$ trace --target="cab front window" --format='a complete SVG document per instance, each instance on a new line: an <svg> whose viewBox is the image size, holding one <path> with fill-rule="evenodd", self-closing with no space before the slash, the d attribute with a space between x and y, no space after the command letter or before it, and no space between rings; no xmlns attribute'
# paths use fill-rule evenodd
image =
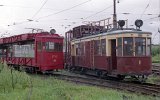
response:
<svg viewBox="0 0 160 100"><path fill-rule="evenodd" d="M47 42L46 43L46 51L50 51L49 52L53 51L58 52L62 52L63 50L63 45L61 43Z"/></svg>
<svg viewBox="0 0 160 100"><path fill-rule="evenodd" d="M151 54L151 38L141 37L121 37L117 38L117 55L120 56L150 56Z"/></svg>
<svg viewBox="0 0 160 100"><path fill-rule="evenodd" d="M151 55L151 38L147 38L147 44L146 55L149 56Z"/></svg>
<svg viewBox="0 0 160 100"><path fill-rule="evenodd" d="M133 38L131 37L127 37L122 40L124 40L123 43L123 52L124 56L133 56Z"/></svg>
<svg viewBox="0 0 160 100"><path fill-rule="evenodd" d="M135 38L135 56L145 56L146 54L146 42L145 38Z"/></svg>

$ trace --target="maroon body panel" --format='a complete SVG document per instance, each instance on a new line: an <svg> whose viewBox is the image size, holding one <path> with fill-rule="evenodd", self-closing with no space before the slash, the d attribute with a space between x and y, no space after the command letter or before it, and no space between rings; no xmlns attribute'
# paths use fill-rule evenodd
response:
<svg viewBox="0 0 160 100"><path fill-rule="evenodd" d="M91 54L90 50L91 52L90 48L91 50L90 46L91 48L90 43L88 40L86 43L85 41L85 62L86 60L85 65L86 67L91 68L92 66L91 67L92 63L91 65L92 61L91 63L91 56L92 58Z"/></svg>
<svg viewBox="0 0 160 100"><path fill-rule="evenodd" d="M94 56L94 65L96 69L106 70L109 71L110 70L109 67L110 69L109 61L109 57L105 56Z"/></svg>
<svg viewBox="0 0 160 100"><path fill-rule="evenodd" d="M73 56L72 57L72 62L73 62L75 63L71 65L76 66L80 66L90 69L95 69L106 70L106 71L110 70L110 64L109 60L111 58L104 55L102 57L101 55L97 55L93 54L95 53L95 49L94 42L93 40L91 41L84 42L84 46L85 48L84 53L83 55Z"/></svg>
<svg viewBox="0 0 160 100"><path fill-rule="evenodd" d="M55 53L51 52L46 52L42 53L38 53L37 56L37 61L38 59L37 63L36 63L39 68L44 71L47 70L59 69L63 69L63 65L64 67L63 62L64 64L63 59L63 53L59 52L53 52Z"/></svg>
<svg viewBox="0 0 160 100"><path fill-rule="evenodd" d="M3 61L1 62L7 62L9 64L13 64L27 66L31 66L29 67L34 66L36 66L35 61L35 59L34 58L30 58L18 57L6 57L8 58L4 58L0 59Z"/></svg>
<svg viewBox="0 0 160 100"><path fill-rule="evenodd" d="M117 57L117 69L118 73L123 74L140 74L138 75L144 74L148 75L151 74L151 69L152 71L151 66L151 57Z"/></svg>
<svg viewBox="0 0 160 100"><path fill-rule="evenodd" d="M90 63L91 59L86 58L88 57L83 56L79 56L73 57L72 55L72 57L75 61L74 67L75 66L79 66L91 69L95 69L106 70L106 71L110 70L110 62L109 64L110 59L109 61L110 57L102 56L94 56L93 60L94 59L93 63L94 62L93 64Z"/></svg>

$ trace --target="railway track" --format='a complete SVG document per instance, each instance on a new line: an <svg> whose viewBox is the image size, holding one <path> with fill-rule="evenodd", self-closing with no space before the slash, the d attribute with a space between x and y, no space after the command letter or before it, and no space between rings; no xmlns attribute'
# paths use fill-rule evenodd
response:
<svg viewBox="0 0 160 100"><path fill-rule="evenodd" d="M153 64L152 67L153 65L153 69L152 70L153 74L160 75L160 64Z"/></svg>
<svg viewBox="0 0 160 100"><path fill-rule="evenodd" d="M134 83L121 81L108 80L96 78L96 77L87 76L83 76L67 75L58 74L57 73L56 78L67 81L72 82L78 84L83 84L92 86L96 86L104 88L110 88L119 90L123 90L136 93L141 94L155 96L160 97L160 85L146 83L142 84L138 83Z"/></svg>

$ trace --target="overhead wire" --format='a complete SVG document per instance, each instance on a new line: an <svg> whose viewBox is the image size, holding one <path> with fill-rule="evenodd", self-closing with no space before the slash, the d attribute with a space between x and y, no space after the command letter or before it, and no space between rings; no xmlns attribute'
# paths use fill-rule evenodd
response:
<svg viewBox="0 0 160 100"><path fill-rule="evenodd" d="M84 18L80 18L80 21L75 22L73 25L70 25L69 27L73 26L73 25L77 23L83 22L85 20L89 18L94 17L96 15L103 12L106 10L114 6L113 5L111 5L99 11ZM65 29L66 29L66 26ZM68 26L68 25L67 25ZM68 27L67 27L68 28Z"/></svg>
<svg viewBox="0 0 160 100"><path fill-rule="evenodd" d="M84 18L83 20L90 18L100 13L101 13L110 8L114 6L112 5L108 7L107 7L104 9L95 13Z"/></svg>
<svg viewBox="0 0 160 100"><path fill-rule="evenodd" d="M93 0L88 0L86 1L81 3L66 9L64 9L55 13L50 14L39 18L36 20L38 20L49 17L54 15L59 14L72 9L78 7L91 1Z"/></svg>
<svg viewBox="0 0 160 100"><path fill-rule="evenodd" d="M149 2L142 13L140 17L140 19L141 19L143 15L146 11L147 9L150 5L151 0L149 0Z"/></svg>
<svg viewBox="0 0 160 100"><path fill-rule="evenodd" d="M30 6L26 7L28 6L15 5L0 5L1 7L5 7L16 8L35 8L33 7L28 7Z"/></svg>
<svg viewBox="0 0 160 100"><path fill-rule="evenodd" d="M44 2L37 12L33 15L31 19L33 19L42 9L48 1L49 0L45 0Z"/></svg>
<svg viewBox="0 0 160 100"><path fill-rule="evenodd" d="M157 15L156 17L154 17L143 20L144 21L155 19L158 19Z"/></svg>
<svg viewBox="0 0 160 100"><path fill-rule="evenodd" d="M53 15L54 15L65 12L66 11L70 10L74 8L82 5L86 3L92 1L90 0L83 2L72 7L62 10L52 14L49 14L49 15L38 18L38 20L48 17L52 16ZM112 7L113 5L110 6L102 10L88 16L84 18L81 18L82 21L81 22L86 19L93 17L98 14ZM34 14L32 18L34 18L42 9L46 3L46 1L47 1L49 0L45 0L45 1L38 11ZM14 25L22 24L26 22L30 22L29 21L25 21L22 23L17 23ZM146 6L146 8L145 9L147 9L148 8L150 3ZM144 9L144 13L141 15L145 15L144 14L146 10L145 11ZM152 18L148 19L149 20ZM152 19L154 19L153 17ZM151 1L152 0L150 0L150 1ZM76 21L76 23L77 23L77 22Z"/></svg>
<svg viewBox="0 0 160 100"><path fill-rule="evenodd" d="M87 0L87 1L81 3L71 7L46 16L44 16L37 19L36 21L37 21L43 18L49 17L53 15L61 13L70 10L79 6L81 6L81 5L85 4L93 0ZM47 2L48 0L45 0L45 2L43 4L40 8L32 17L31 19L27 19L28 21L23 21L23 22L21 22L19 24L22 24L27 22L31 22L35 20L32 20L41 10ZM18 25L18 23L17 24L8 25L8 26ZM31 21L32 20L32 21Z"/></svg>
<svg viewBox="0 0 160 100"><path fill-rule="evenodd" d="M123 13L116 13L119 14L130 15L128 14L136 15L143 15L141 14L135 13L131 13L125 12ZM148 14L142 14L144 15L150 16L153 15L157 15L159 14L151 13L146 13Z"/></svg>
<svg viewBox="0 0 160 100"><path fill-rule="evenodd" d="M156 37L156 35L159 33L157 32L158 33L154 34L152 41L154 41Z"/></svg>
<svg viewBox="0 0 160 100"><path fill-rule="evenodd" d="M95 13L88 16L84 18L83 19L82 17L80 22L82 22L87 19L93 17L98 14L101 13L110 8L114 6L112 5L109 6ZM77 22L75 23L80 23L78 22ZM71 25L70 24L70 26L71 26Z"/></svg>

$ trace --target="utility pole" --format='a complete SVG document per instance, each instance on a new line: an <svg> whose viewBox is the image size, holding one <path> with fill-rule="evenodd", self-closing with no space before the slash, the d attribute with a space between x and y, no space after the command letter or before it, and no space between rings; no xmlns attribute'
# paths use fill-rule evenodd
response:
<svg viewBox="0 0 160 100"><path fill-rule="evenodd" d="M159 33L159 58L160 58L160 0L159 0L159 16L158 17L159 17L159 28L158 28L158 33ZM160 64L160 62L159 63ZM160 59L159 59L160 60Z"/></svg>
<svg viewBox="0 0 160 100"><path fill-rule="evenodd" d="M158 58L159 62L160 65L160 28L159 28L158 27L158 31L159 35L158 33L159 37L159 44L158 42L159 48L159 60ZM160 24L159 26L160 27Z"/></svg>
<svg viewBox="0 0 160 100"><path fill-rule="evenodd" d="M113 0L113 6L114 4L113 9L114 10L113 17L113 28L116 29L117 29L117 21L116 8L116 0Z"/></svg>

